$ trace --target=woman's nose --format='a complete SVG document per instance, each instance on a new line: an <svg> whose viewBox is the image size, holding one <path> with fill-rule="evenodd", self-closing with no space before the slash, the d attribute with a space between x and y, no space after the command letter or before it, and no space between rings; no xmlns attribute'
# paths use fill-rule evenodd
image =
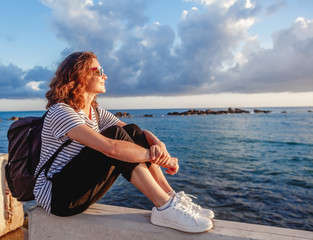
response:
<svg viewBox="0 0 313 240"><path fill-rule="evenodd" d="M108 78L104 73L102 76L102 79L106 80Z"/></svg>

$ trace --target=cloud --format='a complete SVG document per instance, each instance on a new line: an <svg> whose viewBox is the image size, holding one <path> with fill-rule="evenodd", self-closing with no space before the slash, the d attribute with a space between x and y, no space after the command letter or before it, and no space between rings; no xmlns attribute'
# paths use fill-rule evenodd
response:
<svg viewBox="0 0 313 240"><path fill-rule="evenodd" d="M0 99L16 99L39 98L43 98L47 89L47 80L49 80L52 75L52 72L42 67L37 67L37 66L32 69L25 71L18 67L12 64L6 65L0 65L0 86L1 84L0 93Z"/></svg>
<svg viewBox="0 0 313 240"><path fill-rule="evenodd" d="M276 13L277 12L282 8L287 6L287 3L284 1L281 1L274 3L270 5L265 8L265 15L270 16Z"/></svg>
<svg viewBox="0 0 313 240"><path fill-rule="evenodd" d="M293 25L286 29L273 33L272 37L274 45L272 49L264 49L248 46L252 44L257 46L256 40L247 43L246 47L245 58L247 59L245 63L241 65L239 64L226 72L220 74L219 78L224 84L219 86L215 91L222 91L244 93L280 92L286 91L291 92L304 92L313 90L313 71L311 64L313 61L313 50L311 46L313 45L313 21L298 18Z"/></svg>
<svg viewBox="0 0 313 240"><path fill-rule="evenodd" d="M273 49L264 49L260 47L257 36L250 36L248 30L255 22L258 15L265 12L273 14L279 8L286 4L282 1L267 7L261 5L262 1L242 0L193 0L195 6L182 12L177 29L173 29L168 25L157 23L151 23L149 18L145 14L145 9L149 1L139 0L104 0L100 1L84 0L41 0L41 2L52 9L51 24L58 38L66 42L68 47L61 53L63 57L74 51L89 50L95 52L109 79L107 83L107 96L168 96L189 94L203 94L224 92L243 93L279 92L283 91L294 92L313 91L311 66L312 58L313 29L312 21L300 18L288 28L277 31L272 35L273 43ZM17 74L10 73L7 78L13 82L7 85L6 89L12 89L11 97L28 96L43 96L52 72L43 68L37 67L25 72L15 66L0 66L4 69L15 68ZM14 88L13 80L19 82L19 86L23 91ZM2 94L7 97L11 95L4 90Z"/></svg>
<svg viewBox="0 0 313 240"><path fill-rule="evenodd" d="M254 22L254 15L260 10L248 1L219 1L213 2L209 5L205 2L197 2L202 9L200 10L196 7L184 12L178 26L177 33L167 25L162 25L158 23L149 23L144 14L146 1L141 0L131 1L123 0L94 2L80 1L80 4L74 4L68 0L57 1L46 0L42 2L53 9L53 25L57 32L58 36L66 41L70 47L63 54L78 50L92 50L97 54L109 77L108 86L108 95L138 96L149 95L170 95L190 93L197 93L203 91L203 86L216 86L216 81L211 81L221 68L223 68L223 64L233 57L233 52L240 42L248 38L247 30ZM179 38L178 44L175 38Z"/></svg>

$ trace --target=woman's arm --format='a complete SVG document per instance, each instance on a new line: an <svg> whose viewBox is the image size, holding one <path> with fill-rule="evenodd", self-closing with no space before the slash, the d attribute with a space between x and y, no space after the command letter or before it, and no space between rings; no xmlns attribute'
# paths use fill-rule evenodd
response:
<svg viewBox="0 0 313 240"><path fill-rule="evenodd" d="M127 124L120 120L119 121L116 125L120 126L121 127L126 126L124 125L128 125Z"/></svg>
<svg viewBox="0 0 313 240"><path fill-rule="evenodd" d="M167 165L169 160L171 157L171 156L168 152L165 144L157 138L154 134L147 130L143 130L143 131L150 146L150 154L151 159L155 161L156 164L161 165Z"/></svg>
<svg viewBox="0 0 313 240"><path fill-rule="evenodd" d="M148 143L150 147L150 154L151 161L159 165L165 165L168 161L170 157L171 157L166 148L166 145L155 136L154 134L147 130L143 130L144 133L146 137ZM126 123L119 121L116 125L120 126L122 127L126 125Z"/></svg>
<svg viewBox="0 0 313 240"><path fill-rule="evenodd" d="M126 141L120 140L111 139L104 136L85 125L79 125L68 132L67 136L76 141L80 143L96 150L108 156L122 161L129 162L146 162L150 161L150 153L149 149L144 148L134 143Z"/></svg>
<svg viewBox="0 0 313 240"><path fill-rule="evenodd" d="M178 163L178 159L176 158L171 157L166 148L166 145L155 136L154 134L147 130L143 130L143 131L150 146L150 158L151 162L161 166L168 169L165 171L169 174L173 175L173 174L177 173L179 167ZM116 125L120 126L122 127L126 125L126 123L119 121Z"/></svg>
<svg viewBox="0 0 313 240"><path fill-rule="evenodd" d="M155 145L164 145L165 147L165 144L158 139L154 134L147 130L143 130L143 131L150 146Z"/></svg>

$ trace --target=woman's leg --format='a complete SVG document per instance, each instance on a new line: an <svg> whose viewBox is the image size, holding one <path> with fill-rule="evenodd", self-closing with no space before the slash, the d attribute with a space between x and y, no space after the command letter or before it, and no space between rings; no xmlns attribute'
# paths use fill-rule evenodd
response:
<svg viewBox="0 0 313 240"><path fill-rule="evenodd" d="M133 124L130 124L123 127L124 131L125 130L135 143L143 147L148 148L150 147L142 130L137 125ZM151 164L151 166L149 166L149 170L151 174L159 186L167 193L171 193L174 191L173 190L168 182L165 177L160 167L161 166L159 166L155 164Z"/></svg>
<svg viewBox="0 0 313 240"><path fill-rule="evenodd" d="M207 218L201 216L193 210L179 201L176 197L171 198L160 186L153 177L151 173L147 168L146 164L141 163L134 168L132 173L131 182L147 197L154 203L155 207L153 207L150 221L154 224L160 226L177 229L186 232L202 232L207 231L213 227L212 222Z"/></svg>
<svg viewBox="0 0 313 240"><path fill-rule="evenodd" d="M180 201L175 195L171 198L168 193L173 191L162 172L159 166L153 164L141 163L132 169L129 181L135 186L148 198L153 202L156 207L153 207L151 217L151 222L156 225L172 228L187 232L202 232L211 229L213 225L209 219L201 216L195 211ZM126 131L135 143L143 142L143 146L149 147L144 134L137 126L131 127L140 131ZM131 126L125 126L124 131ZM141 135L134 134L141 132ZM139 138L143 141L138 141Z"/></svg>
<svg viewBox="0 0 313 240"><path fill-rule="evenodd" d="M130 180L132 184L138 188L143 194L153 202L156 207L159 207L163 205L167 202L169 201L170 197L161 187L156 181L149 170L146 165L146 164L141 163L143 164L140 164L133 170L131 180Z"/></svg>
<svg viewBox="0 0 313 240"><path fill-rule="evenodd" d="M160 187L169 195L174 192L174 191L168 182L163 173L160 166L155 164L152 164L149 168L149 170L151 174Z"/></svg>

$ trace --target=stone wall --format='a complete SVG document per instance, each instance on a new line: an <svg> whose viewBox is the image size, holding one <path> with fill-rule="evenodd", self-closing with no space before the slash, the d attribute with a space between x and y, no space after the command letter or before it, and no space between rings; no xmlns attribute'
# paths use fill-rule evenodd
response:
<svg viewBox="0 0 313 240"><path fill-rule="evenodd" d="M10 192L5 179L5 166L7 162L8 156L8 154L0 153L0 164L1 170L0 175L1 173L0 188L0 236L2 236L9 232L10 232L22 226L24 221L24 216L23 207L22 203L17 201L16 198L13 198Z"/></svg>

